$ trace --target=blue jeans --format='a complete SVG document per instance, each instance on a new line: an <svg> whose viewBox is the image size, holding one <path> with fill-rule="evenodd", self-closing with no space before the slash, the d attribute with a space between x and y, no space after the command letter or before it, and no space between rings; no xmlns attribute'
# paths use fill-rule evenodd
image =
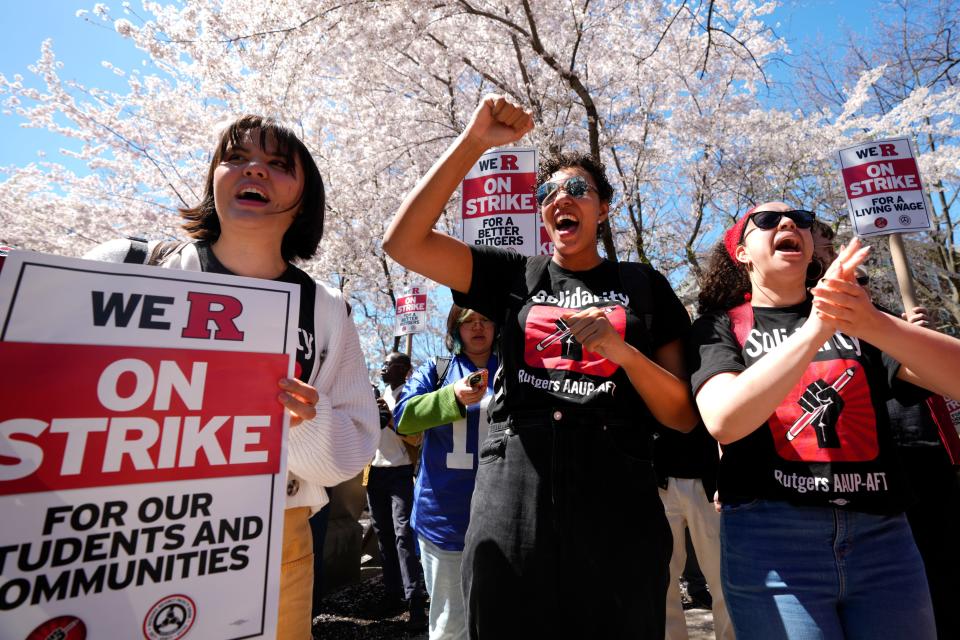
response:
<svg viewBox="0 0 960 640"><path fill-rule="evenodd" d="M845 639L926 640L936 638L932 607L922 562L904 515L883 516L823 507L798 507L785 502L758 500L738 505L724 505L721 519L722 571L723 589L738 640L760 639L819 640Z"/></svg>

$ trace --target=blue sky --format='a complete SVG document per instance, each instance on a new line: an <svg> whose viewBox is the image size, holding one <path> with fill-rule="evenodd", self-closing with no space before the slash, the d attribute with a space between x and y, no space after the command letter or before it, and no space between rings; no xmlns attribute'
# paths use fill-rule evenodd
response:
<svg viewBox="0 0 960 640"><path fill-rule="evenodd" d="M102 23L90 13L88 18L102 26L91 24L75 15L78 9L92 9L94 3L81 0L0 0L0 7L7 28L0 42L0 72L9 78L18 73L24 76L26 82L40 87L27 68L39 58L42 40L52 39L56 58L63 62L62 78L76 80L87 86L124 91L125 80L102 66L101 61L108 60L124 70L140 67L146 55L114 32L110 23ZM842 40L846 31L865 32L877 3L864 0L785 0L772 19L778 34L787 38L795 55L802 55L805 48L812 46L835 48ZM37 159L39 150L45 152L50 160L58 160L60 147L71 146L71 142L53 134L21 127L22 121L17 115L0 115L0 166L24 165ZM774 74L778 81L788 81L790 71L784 66ZM106 2L119 17L121 1Z"/></svg>

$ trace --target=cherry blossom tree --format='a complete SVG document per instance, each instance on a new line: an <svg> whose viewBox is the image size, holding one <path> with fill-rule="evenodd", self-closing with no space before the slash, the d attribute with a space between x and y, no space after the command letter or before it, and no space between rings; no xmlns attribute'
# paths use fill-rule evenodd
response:
<svg viewBox="0 0 960 640"><path fill-rule="evenodd" d="M197 202L219 123L243 111L274 115L291 124L313 151L328 187L328 220L320 255L304 268L341 288L350 300L371 366L398 343L392 337L392 303L406 288L433 286L393 264L380 249L380 237L403 196L463 128L475 105L488 92L504 93L532 110L538 126L528 140L544 153L575 149L592 152L604 160L617 192L608 232L602 239L607 257L650 261L678 283L701 267L697 258L727 224L754 202L782 192L841 211L840 191L826 151L856 137L931 125L955 131L956 95L940 89L902 101L903 107L876 114L867 107L873 69L857 84L845 85L842 103L816 110L770 108L769 69L788 47L766 23L776 4L757 0L675 0L671 2L487 0L387 1L287 0L265 3L248 0L185 0L179 4L99 5L78 13L88 29L104 29L103 36L130 39L143 53L145 64L139 69L104 63L127 82L125 91L107 91L70 81L69 61L58 61L53 43L45 42L28 76L0 76L0 96L10 116L70 139L73 159L88 169L82 174L50 159L6 169L0 189L0 243L77 256L99 241L125 234L168 238L178 236L177 207ZM949 182L956 135L924 157L926 179ZM439 224L453 234L459 228L455 196ZM419 341L423 358L439 349L437 341ZM438 307L432 317L438 336L447 309Z"/></svg>

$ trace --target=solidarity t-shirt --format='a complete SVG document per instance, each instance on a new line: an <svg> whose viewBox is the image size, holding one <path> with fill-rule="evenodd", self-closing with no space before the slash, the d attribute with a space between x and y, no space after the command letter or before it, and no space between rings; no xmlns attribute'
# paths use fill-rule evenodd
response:
<svg viewBox="0 0 960 640"><path fill-rule="evenodd" d="M718 483L722 503L739 503L758 498L785 500L797 504L835 506L875 513L892 513L903 510L907 485L897 459L886 410L886 402L900 384L894 381L900 364L868 343L837 332L821 347L796 385L781 402L769 419L746 437L723 447ZM706 381L722 372L743 372L799 329L810 315L810 300L796 306L781 308L753 307L753 323L741 348L726 313L705 314L695 322L692 334L692 383L695 395Z"/></svg>
<svg viewBox="0 0 960 640"><path fill-rule="evenodd" d="M568 407L595 408L607 415L640 424L653 418L623 369L611 361L585 349L568 330L561 316L592 307L601 308L620 337L649 357L658 347L687 335L690 318L665 278L652 268L639 264L629 271L607 260L586 271L568 271L545 257L531 258L495 247L473 246L473 273L469 293L453 292L454 302L497 321L501 328L501 364L494 381L494 398L490 406L491 422L502 422L511 414ZM532 266L541 273L533 287L527 287L526 273L529 260L541 261ZM642 272L646 282L622 283L621 274Z"/></svg>

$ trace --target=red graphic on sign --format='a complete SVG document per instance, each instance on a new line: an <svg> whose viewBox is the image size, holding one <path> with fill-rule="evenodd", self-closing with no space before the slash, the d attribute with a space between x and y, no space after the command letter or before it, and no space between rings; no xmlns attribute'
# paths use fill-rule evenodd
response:
<svg viewBox="0 0 960 640"><path fill-rule="evenodd" d="M526 319L524 359L527 365L538 368L567 370L602 377L610 377L619 368L617 364L583 348L570 332L561 316L575 312L574 310L551 306L537 305L531 307ZM621 337L625 337L626 323L626 313L621 305L611 305L602 308L607 314L608 320Z"/></svg>
<svg viewBox="0 0 960 640"><path fill-rule="evenodd" d="M0 361L10 374L4 381L4 402L0 404L0 495L124 484L278 473L280 460L283 409L277 400L277 381L287 374L289 355L234 352L202 352L174 349L23 343L0 343ZM51 376L53 362L70 362L70 367L58 367Z"/></svg>
<svg viewBox="0 0 960 640"><path fill-rule="evenodd" d="M407 313L426 312L427 295L418 293L419 290L415 288L412 294L401 296L397 298L396 311L397 315Z"/></svg>
<svg viewBox="0 0 960 640"><path fill-rule="evenodd" d="M72 615L62 615L54 618L42 624L36 628L26 636L26 640L86 640L87 636L86 626L82 620Z"/></svg>
<svg viewBox="0 0 960 640"><path fill-rule="evenodd" d="M768 420L778 454L785 460L810 462L856 462L874 460L879 452L876 430L876 416L870 395L869 384L861 366L854 360L813 361L799 382Z"/></svg>
<svg viewBox="0 0 960 640"><path fill-rule="evenodd" d="M468 178L463 181L463 218L470 218L488 215L534 213L537 209L534 193L536 182L535 172L523 172L521 173L495 173L476 178Z"/></svg>
<svg viewBox="0 0 960 640"><path fill-rule="evenodd" d="M919 190L921 185L916 161L912 158L890 159L843 168L842 175L847 191L847 199L852 199L872 195L909 190Z"/></svg>
<svg viewBox="0 0 960 640"><path fill-rule="evenodd" d="M874 226L879 229L884 229L888 224L888 220L884 217L881 216L876 218L874 222Z"/></svg>
<svg viewBox="0 0 960 640"><path fill-rule="evenodd" d="M550 236L546 227L542 223L542 221L538 221L539 241L537 255L552 255L554 250L554 243Z"/></svg>

